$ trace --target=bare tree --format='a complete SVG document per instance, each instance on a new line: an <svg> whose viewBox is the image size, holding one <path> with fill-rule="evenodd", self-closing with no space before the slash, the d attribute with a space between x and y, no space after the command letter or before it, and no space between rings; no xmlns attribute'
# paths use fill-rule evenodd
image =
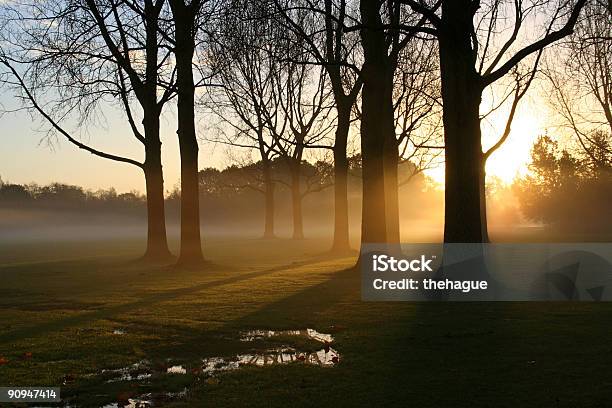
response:
<svg viewBox="0 0 612 408"><path fill-rule="evenodd" d="M144 171L147 193L148 233L146 259L166 260L170 257L166 235L159 121L163 107L173 96L173 71L166 54L160 53L161 41L158 35L159 20L164 0L137 2L130 1L97 3L92 0L74 1L54 0L50 1L4 5L4 25L3 39L10 49L3 50L0 61L11 72L14 79L11 83L18 89L25 107L39 114L50 126L52 133L59 134L78 147L100 157L137 166ZM145 158L143 162L101 151L84 142L66 128L64 123L75 116L79 124L84 124L96 114L102 102L113 103L117 100L122 105L134 137L144 146ZM138 126L132 105L135 100L142 113L142 127Z"/></svg>
<svg viewBox="0 0 612 408"><path fill-rule="evenodd" d="M484 192L485 175L484 168L485 161L481 143L480 108L483 90L503 78L526 58L538 53L542 49L571 34L586 0L578 0L574 2L529 2L518 0L511 2L492 0L488 2L469 0L438 0L429 4L422 1L402 0L424 18L438 40L439 47L445 140L445 242L482 242L488 239L486 220L486 196ZM543 26L543 32L529 34L541 36L536 41L524 40L524 32L527 25L531 27Z"/></svg>
<svg viewBox="0 0 612 408"><path fill-rule="evenodd" d="M605 150L612 136L612 25L610 21L612 14L603 2L594 2L585 7L585 15L577 24L573 35L557 47L565 63L560 66L550 63L545 71L550 87L549 95L553 109L561 119L563 127L572 133L585 153L595 160L597 148Z"/></svg>
<svg viewBox="0 0 612 408"><path fill-rule="evenodd" d="M443 149L441 126L441 106L436 44L432 41L415 40L410 42L400 51L394 77L393 103L395 123L396 142L399 159L398 165L409 162L410 173L400 180L395 172L395 177L388 177L386 190L390 191L395 188L389 183L395 183L399 186L405 186L416 176L429 169L439 165L439 157ZM400 238L399 211L399 203L395 200L389 199L387 215L387 233L389 242L399 242Z"/></svg>
<svg viewBox="0 0 612 408"><path fill-rule="evenodd" d="M359 30L364 54L361 76L363 81L361 113L361 146L363 170L362 243L397 243L399 239L399 227L395 227L398 202L398 168L399 154L395 128L393 97L395 72L397 67L400 53L404 47L420 35L430 36L435 30L424 26L425 18L408 12L400 1L376 2L361 0L360 7L361 21L345 29L350 30ZM393 228L389 227L389 217Z"/></svg>
<svg viewBox="0 0 612 408"><path fill-rule="evenodd" d="M207 34L216 2L209 0L168 0L171 11L172 25L167 36L176 60L177 80L178 137L181 160L181 245L178 263L191 265L198 264L203 261L200 227L200 212L198 182L198 159L199 149L195 121L195 110L196 88L206 82L207 78L199 78L196 84L194 73L194 60L197 50L203 47L204 42L199 41L199 34ZM204 72L203 68L206 64L201 58L198 62L199 67L197 72Z"/></svg>
<svg viewBox="0 0 612 408"><path fill-rule="evenodd" d="M305 148L330 148L325 142L332 123L327 118L330 106L328 101L330 96L326 84L325 69L314 69L310 65L297 61L292 60L283 64L280 70L275 71L275 84L277 88L277 101L280 112L287 124L285 133L273 133L276 138L274 147L279 157L283 159L287 166L291 177L290 187L292 199L293 229L293 239L304 239L302 213L302 201L305 195L302 190L302 163L304 159ZM270 118L267 122L272 126L276 126Z"/></svg>
<svg viewBox="0 0 612 408"><path fill-rule="evenodd" d="M229 137L225 131L220 132L221 137L216 140L227 145L257 151L261 161L262 191L265 203L264 238L274 238L275 198L276 183L273 177L273 160L276 155L275 145L283 133L286 121L279 121L275 79L275 71L280 69L280 62L274 57L280 30L274 20L270 18L264 2L248 2L241 0L235 0L225 10L212 49L211 55L221 87L217 88L206 105L221 119L223 125L229 129Z"/></svg>
<svg viewBox="0 0 612 408"><path fill-rule="evenodd" d="M334 164L334 234L332 251L344 252L350 249L349 238L348 199L348 166L347 149L352 110L357 100L362 83L356 61L359 57L358 36L353 32L346 32L345 27L350 20L354 20L353 12L346 0L326 0L317 8L311 1L275 0L276 9L284 17L287 27L296 34L304 48L304 52L311 57L309 63L321 65L326 69L335 102L336 116L336 128L333 146ZM299 19L304 12L323 18Z"/></svg>

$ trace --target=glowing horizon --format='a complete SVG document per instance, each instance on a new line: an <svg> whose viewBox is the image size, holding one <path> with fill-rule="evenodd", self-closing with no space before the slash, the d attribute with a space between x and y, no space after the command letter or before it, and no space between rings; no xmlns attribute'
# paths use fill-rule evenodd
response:
<svg viewBox="0 0 612 408"><path fill-rule="evenodd" d="M119 192L136 191L144 192L144 178L139 168L95 157L80 150L62 138L57 139L52 150L42 143L38 123L33 123L25 112L0 117L0 124L7 134L19 135L11 139L7 138L2 142L5 148L0 150L0 175L3 181L22 184L59 182L81 186L92 190L114 188ZM487 164L487 177L499 177L502 182L510 184L517 175L524 175L527 171L532 144L538 136L546 133L546 125L543 120L548 115L539 106L526 101L519 109L507 141L491 156ZM115 109L110 108L105 112L107 124L99 124L88 129L85 136L94 145L112 152L140 159L144 156L142 148L131 135L128 124L123 121L122 114ZM165 191L171 190L180 182L180 165L178 147L174 127L175 115L169 111L162 120L162 131ZM201 142L200 147L200 168L211 167L223 168L228 165L228 147L217 144ZM500 112L482 121L483 145L486 149L497 140L505 125L505 112ZM426 170L425 174L443 189L444 169L443 164L436 168ZM239 150L232 150L234 155Z"/></svg>

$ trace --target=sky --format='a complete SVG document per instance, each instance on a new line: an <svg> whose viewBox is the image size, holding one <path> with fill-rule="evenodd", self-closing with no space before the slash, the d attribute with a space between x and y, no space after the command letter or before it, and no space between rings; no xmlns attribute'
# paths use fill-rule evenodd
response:
<svg viewBox="0 0 612 408"><path fill-rule="evenodd" d="M0 117L0 176L4 182L27 184L33 182L39 184L58 182L77 185L94 190L114 187L119 193L133 190L144 191L144 178L140 169L134 166L96 157L78 148L59 136L51 141L46 136L44 122L33 120L27 112L7 113ZM519 174L525 174L530 157L530 150L534 140L545 131L546 109L532 97L524 100L519 109L508 141L488 159L487 176L497 176L509 184ZM108 107L105 111L105 117L89 125L86 132L73 125L68 127L76 135L98 149L142 160L144 155L142 145L132 137L131 131L119 109ZM180 166L178 145L175 130L175 113L169 112L162 117L161 133L165 183L165 190L172 190L180 181ZM228 147L201 140L200 145L199 168L210 167L221 168L228 164ZM501 111L482 122L483 147L491 146L501 133L504 125L505 112ZM428 170L428 175L439 183L443 183L443 168ZM204 124L206 118L200 118L199 136L205 140L209 131ZM0 99L4 107L15 107L15 101L5 93Z"/></svg>
<svg viewBox="0 0 612 408"><path fill-rule="evenodd" d="M141 169L135 166L97 157L76 147L61 136L49 140L46 132L47 126L44 122L32 119L28 112L5 113L0 119L0 176L4 182L27 184L33 182L39 184L58 182L77 185L94 190L113 187L119 192L127 192L133 190L144 191L144 177ZM97 149L143 161L144 157L143 146L133 137L130 129L119 110L109 107L105 111L105 117L88 126L85 133L77 125L67 126L73 134ZM166 190L172 190L180 181L180 169L179 152L175 126L176 116L171 112L165 114L161 122L162 155ZM224 147L201 142L199 162L201 168L222 166L226 156ZM6 93L0 99L4 107L15 107L15 103Z"/></svg>

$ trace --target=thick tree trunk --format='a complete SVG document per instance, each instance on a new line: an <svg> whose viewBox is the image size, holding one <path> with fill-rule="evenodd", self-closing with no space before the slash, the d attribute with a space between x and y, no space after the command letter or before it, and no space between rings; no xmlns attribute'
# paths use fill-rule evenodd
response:
<svg viewBox="0 0 612 408"><path fill-rule="evenodd" d="M157 102L157 68L158 48L157 35L159 10L152 8L151 3L146 3L145 10L147 24L146 33L146 77L143 90L145 94L138 97L143 110L143 121L145 148L145 161L143 169L145 178L147 198L147 219L148 223L147 248L144 256L144 260L167 261L173 257L168 248L165 213L163 170L161 158L160 123L160 109Z"/></svg>
<svg viewBox="0 0 612 408"><path fill-rule="evenodd" d="M392 90L392 68L389 63L384 32L379 12L379 2L363 0L359 4L364 27L360 30L364 51L364 61L362 69L363 80L361 134L363 199L362 212L362 230L361 243L387 243L387 236L385 180L385 170L384 161L386 140L389 134L394 134L393 123Z"/></svg>
<svg viewBox="0 0 612 408"><path fill-rule="evenodd" d="M168 249L166 229L163 177L161 159L161 144L158 136L156 144L150 139L154 139L149 132L147 135L146 158L143 170L145 178L147 199L147 244L146 251L143 258L148 261L167 261L173 257Z"/></svg>
<svg viewBox="0 0 612 408"><path fill-rule="evenodd" d="M300 182L301 174L301 163L298 161L290 163L291 183L292 210L293 222L293 233L292 238L295 240L304 239L302 212L302 199Z"/></svg>
<svg viewBox="0 0 612 408"><path fill-rule="evenodd" d="M345 252L350 250L348 202L348 172L347 145L350 122L351 106L342 106L338 104L337 108L338 116L334 147L333 151L334 155L334 232L332 248L332 252Z"/></svg>
<svg viewBox="0 0 612 408"><path fill-rule="evenodd" d="M194 22L194 17L186 6L173 8L175 24L176 48L175 52L177 73L178 105L178 133L181 162L181 246L178 264L196 264L202 262L203 258L201 245L200 224L200 214L198 180L198 145L195 127L195 91L192 62L195 48L194 40L191 32ZM174 3L183 3L181 0Z"/></svg>
<svg viewBox="0 0 612 408"><path fill-rule="evenodd" d="M264 162L263 168L265 195L265 221L263 238L275 238L274 229L275 207L275 184L272 178L271 169L269 163Z"/></svg>
<svg viewBox="0 0 612 408"><path fill-rule="evenodd" d="M484 241L486 207L483 194L483 159L479 111L481 101L482 89L479 76L475 69L474 52L472 48L471 35L473 28L473 19L470 0L444 0L443 5L442 17L444 21L440 28L439 39L442 95L444 108L443 116L445 145L445 215L444 242L462 242L471 243Z"/></svg>

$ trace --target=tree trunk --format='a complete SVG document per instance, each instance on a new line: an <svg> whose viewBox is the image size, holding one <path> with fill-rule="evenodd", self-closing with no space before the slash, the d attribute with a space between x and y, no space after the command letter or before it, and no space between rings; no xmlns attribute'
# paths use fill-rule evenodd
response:
<svg viewBox="0 0 612 408"><path fill-rule="evenodd" d="M275 238L274 229L275 205L275 184L272 178L270 164L264 160L263 167L265 190L265 224L263 238Z"/></svg>
<svg viewBox="0 0 612 408"><path fill-rule="evenodd" d="M488 228L487 209L486 184L486 171L485 169L486 165L486 161L482 159L480 179L479 182L480 182L481 206L482 230L482 242L487 243L490 241Z"/></svg>
<svg viewBox="0 0 612 408"><path fill-rule="evenodd" d="M161 158L160 123L160 109L157 102L157 78L158 38L157 34L159 10L151 7L149 2L145 6L145 12L147 24L146 31L146 78L143 89L144 94L139 96L139 102L143 110L143 121L145 148L145 162L143 167L145 179L147 198L147 219L148 223L147 246L144 259L158 261L167 261L173 257L168 248L165 213L163 170Z"/></svg>
<svg viewBox="0 0 612 408"><path fill-rule="evenodd" d="M400 244L399 208L399 196L398 192L399 186L398 173L399 157L399 153L396 140L394 134L393 137L386 146L385 163L385 184L386 200L387 234L387 242L391 244Z"/></svg>
<svg viewBox="0 0 612 408"><path fill-rule="evenodd" d="M198 145L195 127L195 91L192 62L195 49L195 44L192 32L195 17L192 13L191 7L184 6L184 2L181 0L173 2L180 4L173 8L175 26L177 82L178 94L178 131L179 145L181 160L181 246L178 264L196 264L203 261L200 231L200 214L198 180Z"/></svg>
<svg viewBox="0 0 612 408"><path fill-rule="evenodd" d="M148 261L165 261L170 260L172 256L168 248L166 229L163 177L161 159L161 144L158 136L155 144L154 138L149 132L146 136L147 140L146 151L146 158L143 170L145 178L147 199L147 244L146 251L143 258ZM159 126L156 131L159 137Z"/></svg>
<svg viewBox="0 0 612 408"><path fill-rule="evenodd" d="M337 109L338 113L337 126L335 137L335 142L333 151L334 155L334 234L332 248L332 252L345 252L350 250L348 202L348 172L347 145L350 122L351 106L342 106L337 102Z"/></svg>
<svg viewBox="0 0 612 408"><path fill-rule="evenodd" d="M361 16L364 27L360 30L364 52L364 61L362 69L363 80L361 134L363 199L362 210L362 230L361 243L387 243L386 203L384 167L385 144L389 134L394 134L393 123L392 90L392 71L388 58L384 32L379 12L379 2L365 0L361 0L360 5Z"/></svg>
<svg viewBox="0 0 612 408"><path fill-rule="evenodd" d="M484 225L486 210L483 194L483 155L482 151L479 109L481 101L482 89L479 76L475 69L474 50L472 49L471 36L473 28L473 13L470 0L444 0L442 14L443 21L439 35L439 45L442 94L444 109L443 115L445 146L445 215L444 242L483 242L486 238L482 235L486 229Z"/></svg>
<svg viewBox="0 0 612 408"><path fill-rule="evenodd" d="M293 234L292 238L296 240L303 239L304 237L303 231L302 208L302 198L300 185L301 169L301 163L298 161L292 161L290 165L291 179L292 214L293 216Z"/></svg>

